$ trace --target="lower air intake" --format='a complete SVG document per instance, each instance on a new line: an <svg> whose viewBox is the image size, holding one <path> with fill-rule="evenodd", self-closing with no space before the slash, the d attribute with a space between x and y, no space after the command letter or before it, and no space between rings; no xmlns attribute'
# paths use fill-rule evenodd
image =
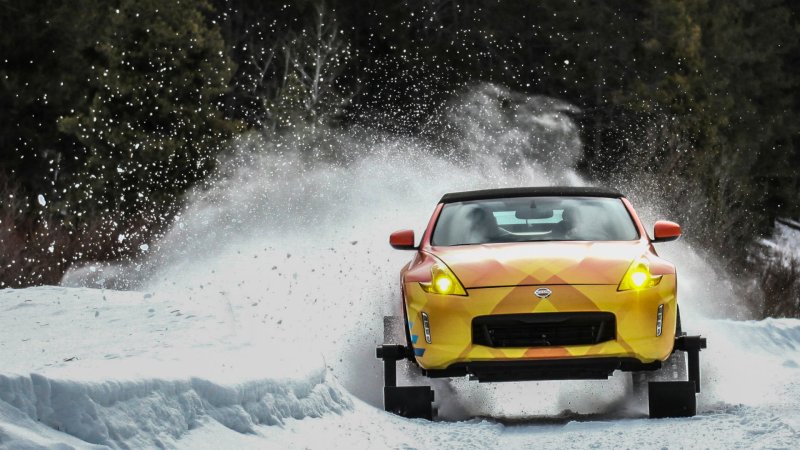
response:
<svg viewBox="0 0 800 450"><path fill-rule="evenodd" d="M616 333L616 319L614 313L604 312L580 312L576 313L545 313L492 315L475 317L472 322L472 343L496 348L513 347L537 347L583 345L591 345L615 339Z"/></svg>

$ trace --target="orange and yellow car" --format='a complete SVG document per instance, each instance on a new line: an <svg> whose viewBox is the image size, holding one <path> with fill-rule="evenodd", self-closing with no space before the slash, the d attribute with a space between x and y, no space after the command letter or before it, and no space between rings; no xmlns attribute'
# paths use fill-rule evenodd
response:
<svg viewBox="0 0 800 450"><path fill-rule="evenodd" d="M394 232L389 239L393 248L415 250L414 258L401 270L401 281L407 347L424 374L430 377L470 376L481 381L504 381L546 379L605 378L615 370L656 370L671 356L680 324L677 300L677 279L675 265L659 257L652 243L676 240L682 232L677 223L658 221L650 238L629 201L616 190L579 187L543 187L483 190L443 195L417 247L412 229Z"/></svg>

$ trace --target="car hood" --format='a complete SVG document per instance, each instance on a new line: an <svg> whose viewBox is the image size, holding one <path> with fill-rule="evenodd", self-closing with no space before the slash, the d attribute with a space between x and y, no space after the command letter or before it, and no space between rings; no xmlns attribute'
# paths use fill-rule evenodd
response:
<svg viewBox="0 0 800 450"><path fill-rule="evenodd" d="M432 247L431 253L447 264L466 288L551 284L593 284L618 285L633 260L643 255L649 247L641 241L623 242L570 242L538 242L471 245L444 247Z"/></svg>

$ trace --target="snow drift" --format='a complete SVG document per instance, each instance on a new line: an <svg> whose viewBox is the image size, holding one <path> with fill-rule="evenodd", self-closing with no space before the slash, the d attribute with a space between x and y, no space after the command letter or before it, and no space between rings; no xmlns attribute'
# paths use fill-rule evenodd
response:
<svg viewBox="0 0 800 450"><path fill-rule="evenodd" d="M174 446L177 440L188 431L203 425L205 421L213 420L230 430L240 433L256 433L256 425L280 425L288 418L320 417L326 413L339 412L349 408L351 403L341 390L325 378L325 370L294 379L254 379L239 385L221 385L209 380L195 377L183 380L149 379L84 382L68 379L50 378L44 375L16 376L0 375L0 417L12 423L0 425L0 443L11 447L24 444L27 436L18 428L39 428L43 425L88 443L115 447L136 448Z"/></svg>
<svg viewBox="0 0 800 450"><path fill-rule="evenodd" d="M278 350L268 353L246 345L228 333L228 323L202 327L207 318L191 314L190 304L182 307L169 300L143 293L61 288L33 288L0 292L3 329L15 340L0 346L0 360L5 361L0 382L0 445L13 447L40 442L28 435L32 429L38 437L66 434L86 443L126 448L172 447L182 435L210 420L237 433L256 433L257 425L281 425L288 419L300 419L345 411L352 408L352 401L327 370L322 359L312 356L299 362ZM32 311L38 320L38 327L29 326ZM190 314L176 315L182 308ZM189 322L185 328L178 320Z"/></svg>

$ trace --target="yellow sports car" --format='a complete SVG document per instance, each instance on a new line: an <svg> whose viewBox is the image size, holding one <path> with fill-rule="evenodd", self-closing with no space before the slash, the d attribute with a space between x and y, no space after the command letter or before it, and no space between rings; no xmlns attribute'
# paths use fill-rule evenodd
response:
<svg viewBox="0 0 800 450"><path fill-rule="evenodd" d="M386 361L407 357L413 360L427 377L454 377L467 375L482 382L567 379L605 379L616 370L656 374L669 359L671 374L687 374L683 352L671 358L675 349L689 352L690 364L705 341L697 337L682 336L677 299L676 267L658 256L652 243L676 240L682 232L677 223L657 221L651 239L627 199L615 190L579 187L500 189L444 194L417 246L413 230L393 232L389 243L396 249L415 250L414 258L400 271L406 341L404 346L381 346L377 354ZM693 415L695 410L695 391L700 391L695 367L690 367L689 381L650 384L651 416ZM420 414L399 409L395 396L409 397L410 391L399 393L387 366L386 409L412 416L429 416L426 409Z"/></svg>

